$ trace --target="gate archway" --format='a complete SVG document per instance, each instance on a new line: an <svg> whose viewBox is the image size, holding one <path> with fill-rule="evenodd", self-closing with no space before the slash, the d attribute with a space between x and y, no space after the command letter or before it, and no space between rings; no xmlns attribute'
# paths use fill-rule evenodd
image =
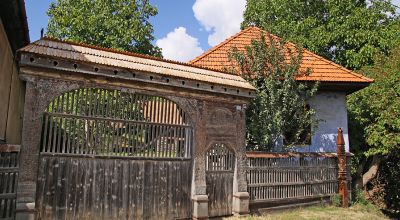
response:
<svg viewBox="0 0 400 220"><path fill-rule="evenodd" d="M43 122L36 207L39 219L97 219L101 218L134 219L170 219L191 217L191 188L193 128L189 115L174 102L162 97L97 88L86 88L71 91L63 94L50 103L44 113Z"/></svg>

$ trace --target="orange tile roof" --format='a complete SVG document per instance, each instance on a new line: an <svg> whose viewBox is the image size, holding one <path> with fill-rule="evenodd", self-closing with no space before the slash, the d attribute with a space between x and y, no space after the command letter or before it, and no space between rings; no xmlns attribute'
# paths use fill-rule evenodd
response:
<svg viewBox="0 0 400 220"><path fill-rule="evenodd" d="M370 83L374 80L356 73L317 55L305 49L303 51L303 60L301 65L301 69L311 69L311 74L297 77L297 80L304 81L338 82L357 83ZM269 34L262 29L255 27L250 27L227 39L218 45L212 48L203 54L190 61L189 64L220 70L224 70L227 66L231 65L228 56L230 50L235 47L240 51L244 51L246 46L250 45L250 44L253 39L259 39L262 33L267 36ZM291 43L287 43L289 48L295 48L296 46ZM271 35L275 40L280 40L278 36Z"/></svg>

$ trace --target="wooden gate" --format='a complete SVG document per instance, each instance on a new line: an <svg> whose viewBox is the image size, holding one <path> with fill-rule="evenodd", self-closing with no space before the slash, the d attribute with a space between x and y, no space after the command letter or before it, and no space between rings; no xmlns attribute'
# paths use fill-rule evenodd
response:
<svg viewBox="0 0 400 220"><path fill-rule="evenodd" d="M232 209L233 183L235 163L235 155L233 151L228 148L225 144L215 144L207 151L206 156L206 177L207 193L209 201L208 206L209 213L209 217L222 216L232 215Z"/></svg>
<svg viewBox="0 0 400 220"><path fill-rule="evenodd" d="M76 90L66 93L52 101L44 113L36 206L39 219L180 219L191 218L191 192L192 166L191 153L193 132L189 117L177 104L165 98L119 91L92 88Z"/></svg>
<svg viewBox="0 0 400 220"><path fill-rule="evenodd" d="M15 218L16 200L16 188L18 179L19 165L19 159L20 145L0 145L0 219L3 220L8 219L10 220Z"/></svg>

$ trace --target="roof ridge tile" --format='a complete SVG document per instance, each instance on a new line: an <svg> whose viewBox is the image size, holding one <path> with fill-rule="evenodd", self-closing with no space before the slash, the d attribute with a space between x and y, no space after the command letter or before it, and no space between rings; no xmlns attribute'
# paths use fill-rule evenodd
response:
<svg viewBox="0 0 400 220"><path fill-rule="evenodd" d="M240 35L246 32L252 28L253 27L249 27L245 29L226 39L224 41L213 47L204 53L191 60L187 63L192 64L195 62L196 62L207 55L214 51L223 46Z"/></svg>

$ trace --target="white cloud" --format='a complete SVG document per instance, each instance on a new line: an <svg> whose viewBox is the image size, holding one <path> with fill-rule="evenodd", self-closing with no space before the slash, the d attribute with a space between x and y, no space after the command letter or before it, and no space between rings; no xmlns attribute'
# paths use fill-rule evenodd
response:
<svg viewBox="0 0 400 220"><path fill-rule="evenodd" d="M396 6L396 11L399 15L400 13L400 0L392 0L392 4Z"/></svg>
<svg viewBox="0 0 400 220"><path fill-rule="evenodd" d="M243 13L245 9L246 4L246 0L196 0L193 7L194 14L196 18L204 27L207 31L212 33L208 37L208 42L210 46L214 46L221 42L232 35L240 31L240 24L243 20Z"/></svg>
<svg viewBox="0 0 400 220"><path fill-rule="evenodd" d="M197 38L191 36L186 33L186 28L182 27L178 27L171 32L167 34L167 36L156 41L156 45L162 49L162 53L165 58L179 61L186 62L194 58L204 52L202 48L199 46L199 42Z"/></svg>

